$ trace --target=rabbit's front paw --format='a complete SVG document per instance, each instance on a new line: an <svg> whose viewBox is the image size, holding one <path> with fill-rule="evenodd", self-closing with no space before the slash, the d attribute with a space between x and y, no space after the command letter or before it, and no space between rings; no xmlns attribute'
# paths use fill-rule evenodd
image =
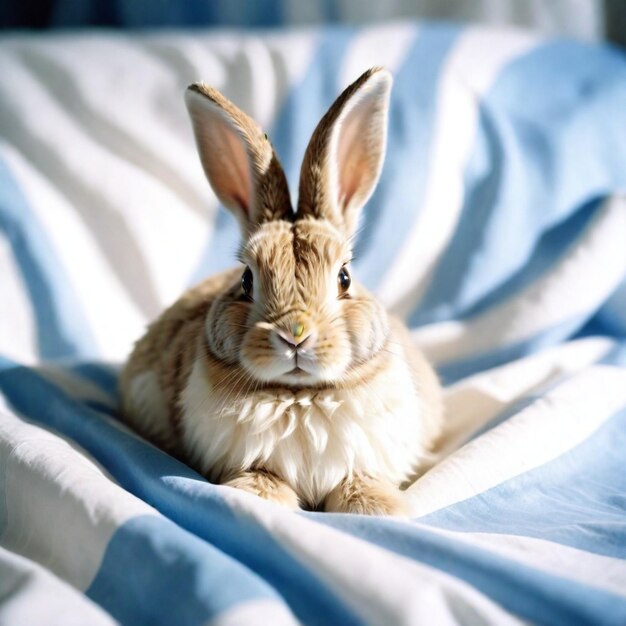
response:
<svg viewBox="0 0 626 626"><path fill-rule="evenodd" d="M324 507L327 512L335 512L385 516L395 516L408 517L409 511L402 493L397 487L387 482L362 475L345 479L326 496Z"/></svg>
<svg viewBox="0 0 626 626"><path fill-rule="evenodd" d="M298 496L289 485L274 474L264 470L249 470L241 473L224 483L225 485L243 490L258 496L264 499L272 501L282 505L292 510L299 510L299 505Z"/></svg>

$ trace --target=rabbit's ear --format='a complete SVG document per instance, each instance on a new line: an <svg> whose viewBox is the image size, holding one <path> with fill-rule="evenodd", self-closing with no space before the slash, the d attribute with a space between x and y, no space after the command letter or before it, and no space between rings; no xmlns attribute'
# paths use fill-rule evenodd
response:
<svg viewBox="0 0 626 626"><path fill-rule="evenodd" d="M351 236L356 228L360 211L371 195L378 180L383 163L386 144L387 118L392 77L388 71L382 68L372 68L366 72L340 95L317 126L307 148L301 170L297 218L308 216L328 219Z"/></svg>
<svg viewBox="0 0 626 626"><path fill-rule="evenodd" d="M245 238L258 224L278 219L293 220L294 216L285 175L269 141L256 123L219 92L201 83L189 85L185 95L185 100L191 119L202 166L213 189L219 199L237 218Z"/></svg>

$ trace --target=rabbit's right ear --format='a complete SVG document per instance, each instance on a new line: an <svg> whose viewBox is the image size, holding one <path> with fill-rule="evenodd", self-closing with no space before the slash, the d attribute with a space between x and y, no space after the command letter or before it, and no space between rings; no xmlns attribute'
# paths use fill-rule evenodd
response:
<svg viewBox="0 0 626 626"><path fill-rule="evenodd" d="M234 214L241 226L242 234L246 237L261 223L278 219L293 220L293 212L285 175L269 141L256 123L219 92L201 83L189 85L184 96L190 116L203 169L214 191L222 203Z"/></svg>

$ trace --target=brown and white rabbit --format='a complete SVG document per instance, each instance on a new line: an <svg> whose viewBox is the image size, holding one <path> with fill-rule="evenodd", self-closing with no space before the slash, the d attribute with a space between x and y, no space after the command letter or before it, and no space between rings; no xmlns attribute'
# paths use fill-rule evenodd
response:
<svg viewBox="0 0 626 626"><path fill-rule="evenodd" d="M270 143L256 123L215 90L203 84L190 85L185 95L204 171L220 201L237 217L243 233L239 259L244 266L212 277L188 291L153 323L136 345L122 374L123 409L127 423L158 445L179 455L212 481L236 487L296 509L299 505L332 511L374 514L402 514L408 512L399 486L415 473L441 427L440 386L432 369L412 342L402 322L389 316L379 302L350 276L351 243L360 211L376 186L384 156L391 75L383 68L370 69L344 91L319 123L306 150L301 172L297 213L292 210L286 178Z"/></svg>

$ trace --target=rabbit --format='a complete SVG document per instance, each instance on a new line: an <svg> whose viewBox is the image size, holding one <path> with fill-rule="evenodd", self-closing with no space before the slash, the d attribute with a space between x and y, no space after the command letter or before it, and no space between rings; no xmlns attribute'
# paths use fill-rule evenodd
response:
<svg viewBox="0 0 626 626"><path fill-rule="evenodd" d="M440 383L431 365L411 342L409 331L351 276L351 245L361 210L375 188L384 160L391 74L383 68L371 68L344 90L318 124L306 149L301 170L297 211L293 211L286 178L271 144L258 125L219 92L203 83L189 85L185 97L203 169L218 199L238 220L242 236L238 258L242 266L211 277L187 292L157 319L135 346L121 374L122 409L127 423L143 436L192 465L212 482L238 488L288 507L376 515L408 515L407 502L401 487L419 468L440 431L443 419Z"/></svg>

